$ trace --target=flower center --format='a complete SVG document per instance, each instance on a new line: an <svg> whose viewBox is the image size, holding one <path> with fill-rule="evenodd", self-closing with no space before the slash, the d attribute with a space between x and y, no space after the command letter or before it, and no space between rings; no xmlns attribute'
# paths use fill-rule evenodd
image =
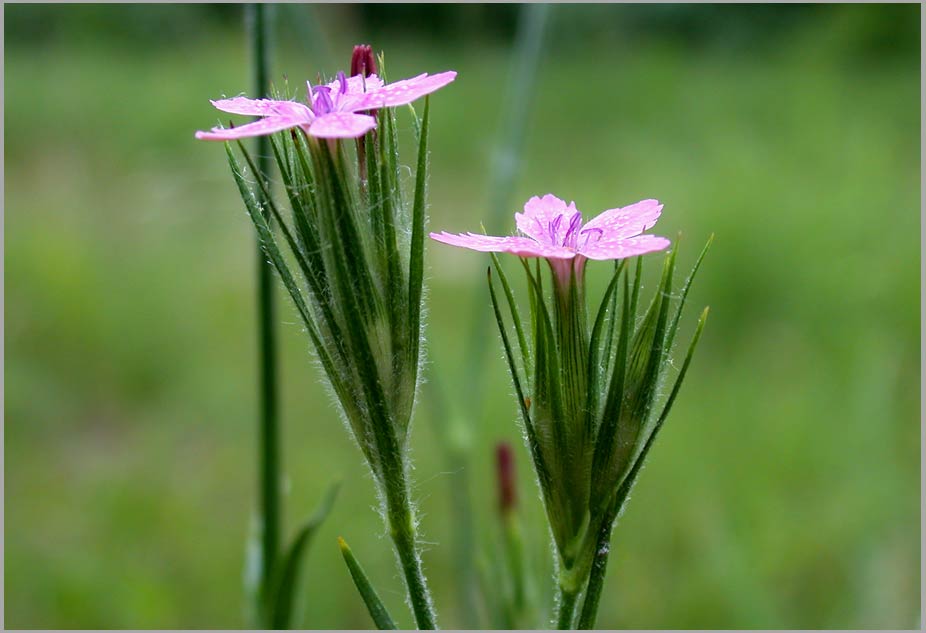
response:
<svg viewBox="0 0 926 633"><path fill-rule="evenodd" d="M339 84L338 90L332 99L330 86L317 86L313 89L310 84L308 87L311 107L316 116L321 116L337 110L337 105L340 100L340 96L348 92L348 81L343 71L339 71L337 75L337 80Z"/></svg>
<svg viewBox="0 0 926 633"><path fill-rule="evenodd" d="M564 235L560 239L558 231L564 220L565 214L558 214L555 219L549 222L547 229L551 243L575 250L577 247L577 242L580 231L579 230L582 224L582 218L581 213L577 211L570 217L569 222Z"/></svg>
<svg viewBox="0 0 926 633"><path fill-rule="evenodd" d="M576 243L582 221L581 213L577 211L571 218L570 221L569 226L564 237L562 245L569 248L575 249L577 245Z"/></svg>

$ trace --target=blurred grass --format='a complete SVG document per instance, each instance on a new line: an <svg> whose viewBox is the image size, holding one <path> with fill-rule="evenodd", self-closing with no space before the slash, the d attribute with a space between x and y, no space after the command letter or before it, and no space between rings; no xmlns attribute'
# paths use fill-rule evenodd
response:
<svg viewBox="0 0 926 633"><path fill-rule="evenodd" d="M618 528L599 626L625 628L904 628L916 625L919 605L919 224L918 59L858 53L865 32L853 7L834 7L794 28L779 47L714 49L661 38L558 42L554 23L529 124L526 156L515 199L549 191L576 202L586 215L651 196L666 202L660 234L685 233L680 262L689 265L710 231L718 238L694 290L684 331L691 332L697 306L711 304L711 318L688 381ZM134 47L119 39L74 35L41 46L7 45L5 66L6 298L5 553L6 625L16 628L229 628L242 626L243 546L255 500L256 412L250 228L216 145L193 142L192 133L217 121L207 99L248 89L245 40L233 30L202 28L182 41ZM410 625L369 478L306 358L307 341L287 308L282 336L288 529L310 512L331 480L343 476L342 494L309 554L304 627L369 628L338 551L336 535L347 538L401 627ZM461 38L444 46L395 32L372 42L387 53L390 77L454 68L460 79L433 100L431 228L473 231L486 216L490 137L496 130L510 52L498 41ZM460 392L470 299L481 289L487 258L433 244L428 246L430 360L426 371ZM445 478L426 403L421 403L412 438L427 564L445 627L456 622ZM491 446L500 438L519 440L510 388L493 330L485 331L495 352L486 359L486 409L471 415L474 498L484 532L494 503ZM546 532L523 446L519 454L529 554L541 570L548 566ZM299 44L281 50L274 74L297 81L318 71ZM332 50L345 52L366 34L351 31L334 8L320 11ZM560 7L560 28L588 13L593 9ZM590 281L600 289L605 266Z"/></svg>

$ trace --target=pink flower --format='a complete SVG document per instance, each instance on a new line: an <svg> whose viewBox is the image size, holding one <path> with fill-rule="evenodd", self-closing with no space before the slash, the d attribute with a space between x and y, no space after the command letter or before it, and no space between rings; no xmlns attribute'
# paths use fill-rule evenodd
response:
<svg viewBox="0 0 926 633"><path fill-rule="evenodd" d="M254 100L243 97L210 101L218 109L227 113L265 117L257 121L233 128L216 127L207 132L199 131L195 134L197 139L223 141L269 134L298 126L312 136L323 138L354 138L362 136L377 125L375 117L357 112L407 104L448 84L455 79L456 72L448 71L431 76L424 74L387 85L376 75L346 77L342 71L338 73L337 80L328 84L314 87L307 83L307 105L296 101L261 99Z"/></svg>
<svg viewBox="0 0 926 633"><path fill-rule="evenodd" d="M524 212L515 214L517 227L522 235L503 237L469 234L430 233L430 238L444 243L483 252L508 252L524 257L541 257L547 259L558 274L568 276L570 259L580 273L586 259L604 260L621 259L663 250L670 245L670 241L663 237L642 233L656 223L663 207L657 200L649 199L621 208L609 209L584 224L580 213L573 202L569 204L551 194L541 197L534 196L524 205Z"/></svg>

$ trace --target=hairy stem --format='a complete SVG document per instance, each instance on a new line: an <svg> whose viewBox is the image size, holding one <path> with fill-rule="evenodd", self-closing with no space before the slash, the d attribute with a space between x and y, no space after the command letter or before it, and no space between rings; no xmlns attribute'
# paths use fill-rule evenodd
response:
<svg viewBox="0 0 926 633"><path fill-rule="evenodd" d="M411 606L418 629L436 630L436 618L431 597L423 571L416 543L416 531L405 472L400 470L398 476L385 476L385 489L389 529L405 580Z"/></svg>
<svg viewBox="0 0 926 633"><path fill-rule="evenodd" d="M598 609L610 552L610 541L614 520L603 521L599 530L589 579L577 628L585 630L594 628L596 623Z"/></svg>
<svg viewBox="0 0 926 633"><path fill-rule="evenodd" d="M577 588L564 586L561 582L559 587L558 604L557 629L564 630L568 630L572 628L572 623L579 592Z"/></svg>

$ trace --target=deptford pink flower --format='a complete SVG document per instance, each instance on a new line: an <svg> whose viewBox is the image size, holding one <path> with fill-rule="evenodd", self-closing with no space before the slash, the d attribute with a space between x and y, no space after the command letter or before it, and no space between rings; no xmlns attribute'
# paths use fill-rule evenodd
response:
<svg viewBox="0 0 926 633"><path fill-rule="evenodd" d="M196 131L196 139L224 141L270 134L287 129L298 127L313 136L321 138L358 138L377 126L375 117L358 112L408 104L447 85L455 79L456 72L448 71L431 76L426 73L387 85L374 73L366 77L360 74L347 78L343 72L339 72L336 80L328 84L313 87L307 82L307 104L289 100L253 99L242 97L210 101L216 108L227 113L264 117L257 121L233 128L216 127L209 131Z"/></svg>
<svg viewBox="0 0 926 633"><path fill-rule="evenodd" d="M506 252L525 257L541 257L547 259L560 278L568 277L571 259L577 271L581 271L586 259L603 260L621 259L663 250L671 244L665 237L642 233L656 223L664 206L656 200L650 198L622 208L609 209L585 223L574 202L568 203L551 194L542 197L534 196L524 205L524 212L515 214L516 223L521 235L503 237L472 234L430 233L431 239L451 245L486 252Z"/></svg>

